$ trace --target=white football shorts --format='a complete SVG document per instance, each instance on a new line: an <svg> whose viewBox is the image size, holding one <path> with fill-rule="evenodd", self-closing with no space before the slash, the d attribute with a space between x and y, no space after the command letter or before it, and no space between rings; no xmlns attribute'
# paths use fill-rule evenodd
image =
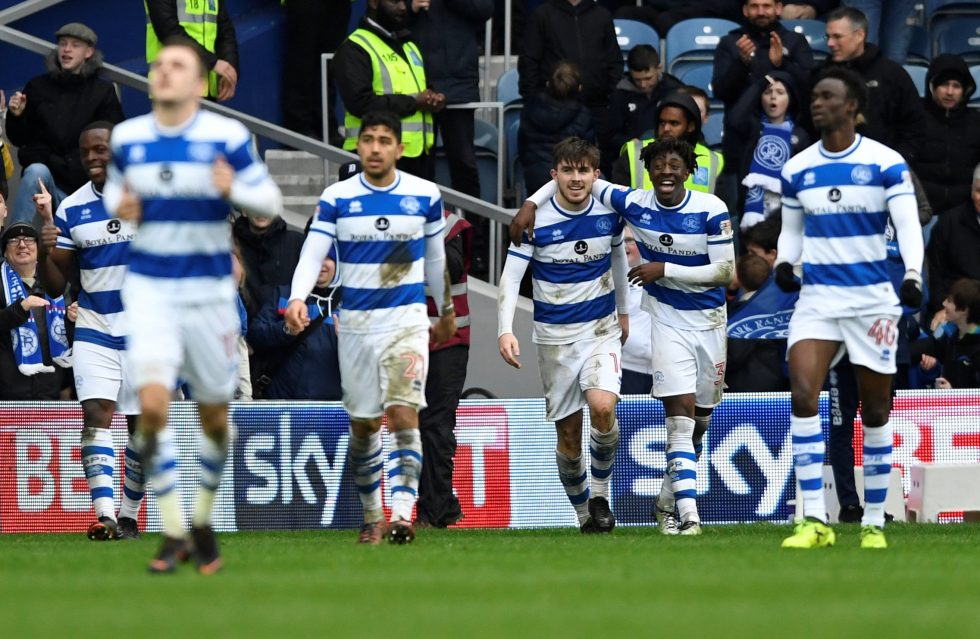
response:
<svg viewBox="0 0 980 639"><path fill-rule="evenodd" d="M652 326L653 396L658 398L695 394L695 405L702 408L712 408L720 404L724 385L727 354L727 343L726 326L721 326L705 330L682 329L653 321Z"/></svg>
<svg viewBox="0 0 980 639"><path fill-rule="evenodd" d="M569 344L552 345L536 344L539 368L543 385L547 420L556 421L572 414L586 406L585 390L598 389L610 392L619 397L622 377L622 363L620 338L618 331L614 334L596 338L582 340Z"/></svg>
<svg viewBox="0 0 980 639"><path fill-rule="evenodd" d="M338 351L344 406L351 418L365 420L381 417L389 406L396 405L408 406L420 410L426 407L425 389L429 358L429 326L404 328L380 333L361 334L340 332L338 343Z"/></svg>
<svg viewBox="0 0 980 639"><path fill-rule="evenodd" d="M831 366L836 365L846 351L851 364L862 366L882 374L894 374L896 370L896 359L899 313L879 313L840 318L826 318L812 311L802 310L794 313L790 321L787 354L796 342L809 339L840 342L841 346L833 360Z"/></svg>
<svg viewBox="0 0 980 639"><path fill-rule="evenodd" d="M127 337L127 365L132 377L132 383L136 390L150 384L161 384L173 390L179 378L187 383L193 400L206 404L220 404L232 401L238 379L238 351L237 342L240 332L240 321L235 299L217 300L202 304L183 304L161 295L142 279L130 276L122 289Z"/></svg>
<svg viewBox="0 0 980 639"><path fill-rule="evenodd" d="M127 415L137 415L140 411L138 397L127 370L125 351L111 348L89 342L76 340L73 345L72 364L77 395L80 402L92 399L114 400L117 412Z"/></svg>

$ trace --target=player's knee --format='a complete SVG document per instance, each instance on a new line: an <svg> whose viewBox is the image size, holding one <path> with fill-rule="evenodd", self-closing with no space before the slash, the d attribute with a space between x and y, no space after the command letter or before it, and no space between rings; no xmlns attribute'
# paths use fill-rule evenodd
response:
<svg viewBox="0 0 980 639"><path fill-rule="evenodd" d="M889 421L890 411L888 406L863 405L861 411L862 421L864 425L874 428L882 426Z"/></svg>
<svg viewBox="0 0 980 639"><path fill-rule="evenodd" d="M611 428L616 417L615 410L615 401L611 402L604 402L590 407L591 425L601 432L608 432Z"/></svg>
<svg viewBox="0 0 980 639"><path fill-rule="evenodd" d="M391 405L385 411L388 418L388 423L392 430L398 430L410 428L418 428L418 411L413 407L401 405Z"/></svg>
<svg viewBox="0 0 980 639"><path fill-rule="evenodd" d="M201 404L199 407L202 429L210 438L217 441L221 441L227 436L228 428L228 410L226 404L208 405Z"/></svg>
<svg viewBox="0 0 980 639"><path fill-rule="evenodd" d="M581 454L581 429L573 426L557 427L558 447L563 453L572 458L578 458Z"/></svg>
<svg viewBox="0 0 980 639"><path fill-rule="evenodd" d="M87 400L82 402L83 414L83 422L85 428L110 428L113 414L111 403L108 407L100 400Z"/></svg>
<svg viewBox="0 0 980 639"><path fill-rule="evenodd" d="M170 398L170 392L164 385L149 385L140 390L141 419L140 420L141 428L153 432L157 432L166 427Z"/></svg>
<svg viewBox="0 0 980 639"><path fill-rule="evenodd" d="M792 390L791 397L792 410L793 414L802 417L815 415L818 411L819 393L819 389L816 394L812 392L807 387L802 388L794 386Z"/></svg>

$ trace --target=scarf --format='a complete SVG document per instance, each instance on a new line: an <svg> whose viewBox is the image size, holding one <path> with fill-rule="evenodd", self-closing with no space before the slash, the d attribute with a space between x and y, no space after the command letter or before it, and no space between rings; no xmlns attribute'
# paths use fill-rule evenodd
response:
<svg viewBox="0 0 980 639"><path fill-rule="evenodd" d="M781 193L780 177L782 168L791 156L792 150L792 132L795 124L788 116L782 124L772 124L766 115L762 115L762 131L753 154L748 174L741 183L748 188L743 215L743 225L747 219L754 219L753 224L763 220L767 216L765 192L769 192L777 194Z"/></svg>
<svg viewBox="0 0 980 639"><path fill-rule="evenodd" d="M38 330L33 313L29 313L25 324L11 330L11 339L15 360L21 375L30 376L40 373L54 373L55 367L44 363ZM65 306L63 296L55 299L44 296L50 302L46 310L47 333L50 353L52 362L62 368L70 368L72 352L67 339ZM7 262L3 262L0 271L4 293L9 306L26 298L29 294L24 288L21 278Z"/></svg>
<svg viewBox="0 0 980 639"><path fill-rule="evenodd" d="M330 288L328 296L323 296L311 293L307 300L308 316L311 322L315 320L322 315L326 315L324 322L331 325L333 324L333 296L338 288ZM277 314L284 315L289 302L285 297L280 297L277 306Z"/></svg>

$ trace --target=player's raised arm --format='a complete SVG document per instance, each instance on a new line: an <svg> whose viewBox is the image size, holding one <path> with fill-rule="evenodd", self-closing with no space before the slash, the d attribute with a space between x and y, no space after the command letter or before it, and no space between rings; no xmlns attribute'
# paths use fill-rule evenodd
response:
<svg viewBox="0 0 980 639"><path fill-rule="evenodd" d="M557 192L557 186L554 180L550 180L527 198L509 225L509 234L511 241L516 247L520 247L525 239L533 240L534 234L535 213L537 208L550 200Z"/></svg>
<svg viewBox="0 0 980 639"><path fill-rule="evenodd" d="M501 276L498 288L498 348L502 358L510 365L518 369L522 366L518 360L520 353L518 340L513 333L513 321L520 293L520 285L530 261L533 247L527 244L520 247L515 245L510 247Z"/></svg>
<svg viewBox="0 0 980 639"><path fill-rule="evenodd" d="M257 155L248 131L242 125L241 130L233 145L228 145L226 157L215 157L215 172L221 171L225 162L232 170L232 178L227 193L219 187L223 195L229 202L254 214L264 217L278 217L282 211L282 196L279 188L268 174L267 168ZM216 174L215 179L217 186L218 178Z"/></svg>

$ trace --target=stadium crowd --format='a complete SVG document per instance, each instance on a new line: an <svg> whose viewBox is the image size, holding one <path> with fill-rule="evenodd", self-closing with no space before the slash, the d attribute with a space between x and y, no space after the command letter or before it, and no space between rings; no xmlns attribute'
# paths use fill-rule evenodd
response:
<svg viewBox="0 0 980 639"><path fill-rule="evenodd" d="M815 80L830 69L847 69L862 79L869 97L858 119L858 133L897 151L911 169L925 249L925 299L919 307L903 307L894 388L980 388L980 111L970 107L977 85L963 56L944 52L929 61L923 96L904 67L911 35L912 3L848 1L704 0L692 2L597 3L590 0L544 0L525 15L518 68L522 108L516 150L528 193L553 180L553 147L571 135L599 145L598 167L614 184L652 190L643 151L657 140L686 141L695 154L686 190L714 194L724 201L736 229L735 277L727 288L727 391L787 391L786 332L798 296L776 285L784 165L821 137L808 108ZM121 304L80 273L98 267L83 257L68 260L64 254L87 246L71 230L86 213L69 198L88 188L99 198L111 163L107 136L126 115L111 84L99 77L98 35L84 24L70 22L56 32L57 48L46 58L47 70L2 103L6 133L21 171L8 213L13 163L6 163L0 193L3 286L0 292L0 400L83 399L70 369L72 347L92 338L91 328L76 329L77 317L122 312ZM311 23L315 2L288 0L287 80L302 90L285 91L284 123L298 132L318 137L318 57L322 51L336 52L331 73L347 113L328 133L333 143L355 151L364 116L381 110L399 119L404 150L397 167L424 179L433 179L437 134L441 134L450 169L448 186L476 197L481 191L474 150L474 110L448 108L479 98L480 30L495 11L490 0L368 0L367 14L352 34L326 33L348 15ZM239 293L240 343L244 356L237 399L341 400L336 313L345 303L337 252L327 255L305 303L311 321L300 331L291 330L287 318L290 289L311 226L300 232L281 219L239 208L230 223ZM443 240L458 332L449 341L431 344L425 411L419 416L427 465L422 473L418 519L442 528L462 518L451 485L454 410L463 391L470 339L466 302L467 273L486 273L487 223L446 211ZM164 42L178 35L200 51L208 69L207 100L228 101L240 83L236 35L224 1L200 14L157 0L147 3L147 61L152 61ZM685 19L724 18L741 23L719 38L711 56L711 82L688 86L653 43L636 43L625 53L618 42L613 16L646 22L665 38ZM624 393L651 392L650 341L634 329L625 343ZM805 36L783 23L789 18L824 21L826 52L814 52ZM896 293L906 271L894 226L885 231ZM721 118L722 136L707 136L708 119ZM353 179L362 168L355 163L341 168L341 180ZM125 260L113 255L104 266L125 268ZM122 338L114 334L95 340L104 345ZM108 222L114 234L126 233L116 220ZM430 297L430 317L442 313Z"/></svg>

